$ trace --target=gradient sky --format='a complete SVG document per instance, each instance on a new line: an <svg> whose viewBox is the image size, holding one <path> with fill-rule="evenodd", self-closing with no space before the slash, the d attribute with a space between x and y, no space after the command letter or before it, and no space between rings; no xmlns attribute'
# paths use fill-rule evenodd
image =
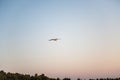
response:
<svg viewBox="0 0 120 80"><path fill-rule="evenodd" d="M36 73L40 74L43 73L51 77L62 77L60 78L67 77L74 78L81 77L85 78L108 77L116 77L120 76L120 0L0 0L0 69L9 72L14 72L34 74ZM57 42L51 42L47 40L51 38L62 38Z"/></svg>

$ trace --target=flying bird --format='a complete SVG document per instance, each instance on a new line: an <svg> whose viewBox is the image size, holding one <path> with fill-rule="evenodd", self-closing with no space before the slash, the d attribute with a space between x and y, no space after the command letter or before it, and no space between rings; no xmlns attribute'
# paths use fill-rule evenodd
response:
<svg viewBox="0 0 120 80"><path fill-rule="evenodd" d="M61 39L55 38L53 39L49 39L49 41L56 41Z"/></svg>

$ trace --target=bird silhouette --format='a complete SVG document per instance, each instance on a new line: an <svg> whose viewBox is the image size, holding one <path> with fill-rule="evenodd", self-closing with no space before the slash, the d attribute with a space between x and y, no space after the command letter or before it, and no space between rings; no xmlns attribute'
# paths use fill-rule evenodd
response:
<svg viewBox="0 0 120 80"><path fill-rule="evenodd" d="M53 39L49 39L49 41L56 41L61 39L55 38Z"/></svg>

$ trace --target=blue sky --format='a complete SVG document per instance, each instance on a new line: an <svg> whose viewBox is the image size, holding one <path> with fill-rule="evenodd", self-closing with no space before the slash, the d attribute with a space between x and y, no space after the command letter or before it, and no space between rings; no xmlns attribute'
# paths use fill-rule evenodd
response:
<svg viewBox="0 0 120 80"><path fill-rule="evenodd" d="M67 76L73 78L81 76L82 77L102 77L111 76L115 77L119 75L120 69L119 59L120 55L120 30L119 25L120 27L120 1L116 0L78 0L19 0L21 1L13 0L1 0L0 3L0 56L0 69L7 71L13 72L30 73L30 74L39 73L39 74L44 73L49 76L54 77L58 76L63 77ZM57 42L49 42L48 39L53 38L57 38L61 38L61 40Z"/></svg>

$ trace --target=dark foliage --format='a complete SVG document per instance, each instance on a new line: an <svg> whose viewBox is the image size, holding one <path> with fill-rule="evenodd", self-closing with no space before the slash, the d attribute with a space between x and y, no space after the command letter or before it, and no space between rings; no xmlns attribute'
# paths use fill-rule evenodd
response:
<svg viewBox="0 0 120 80"><path fill-rule="evenodd" d="M65 78L62 80L72 80L69 78Z"/></svg>
<svg viewBox="0 0 120 80"><path fill-rule="evenodd" d="M43 74L39 75L35 74L34 76L30 76L29 74L25 74L24 76L24 74L14 73L9 73L11 72L5 73L4 71L0 71L0 80L52 80ZM56 80L56 79L55 78L55 80Z"/></svg>
<svg viewBox="0 0 120 80"><path fill-rule="evenodd" d="M60 78L50 78L46 76L43 74L40 75L36 74L33 76L28 75L30 74L26 74L12 73L9 72L7 73L2 70L1 72L0 70L0 80L62 80ZM88 79L91 80L120 80L120 78L103 78L97 79L99 78L95 79ZM72 80L69 78L65 78L63 80ZM78 78L77 80L81 80L83 79Z"/></svg>

